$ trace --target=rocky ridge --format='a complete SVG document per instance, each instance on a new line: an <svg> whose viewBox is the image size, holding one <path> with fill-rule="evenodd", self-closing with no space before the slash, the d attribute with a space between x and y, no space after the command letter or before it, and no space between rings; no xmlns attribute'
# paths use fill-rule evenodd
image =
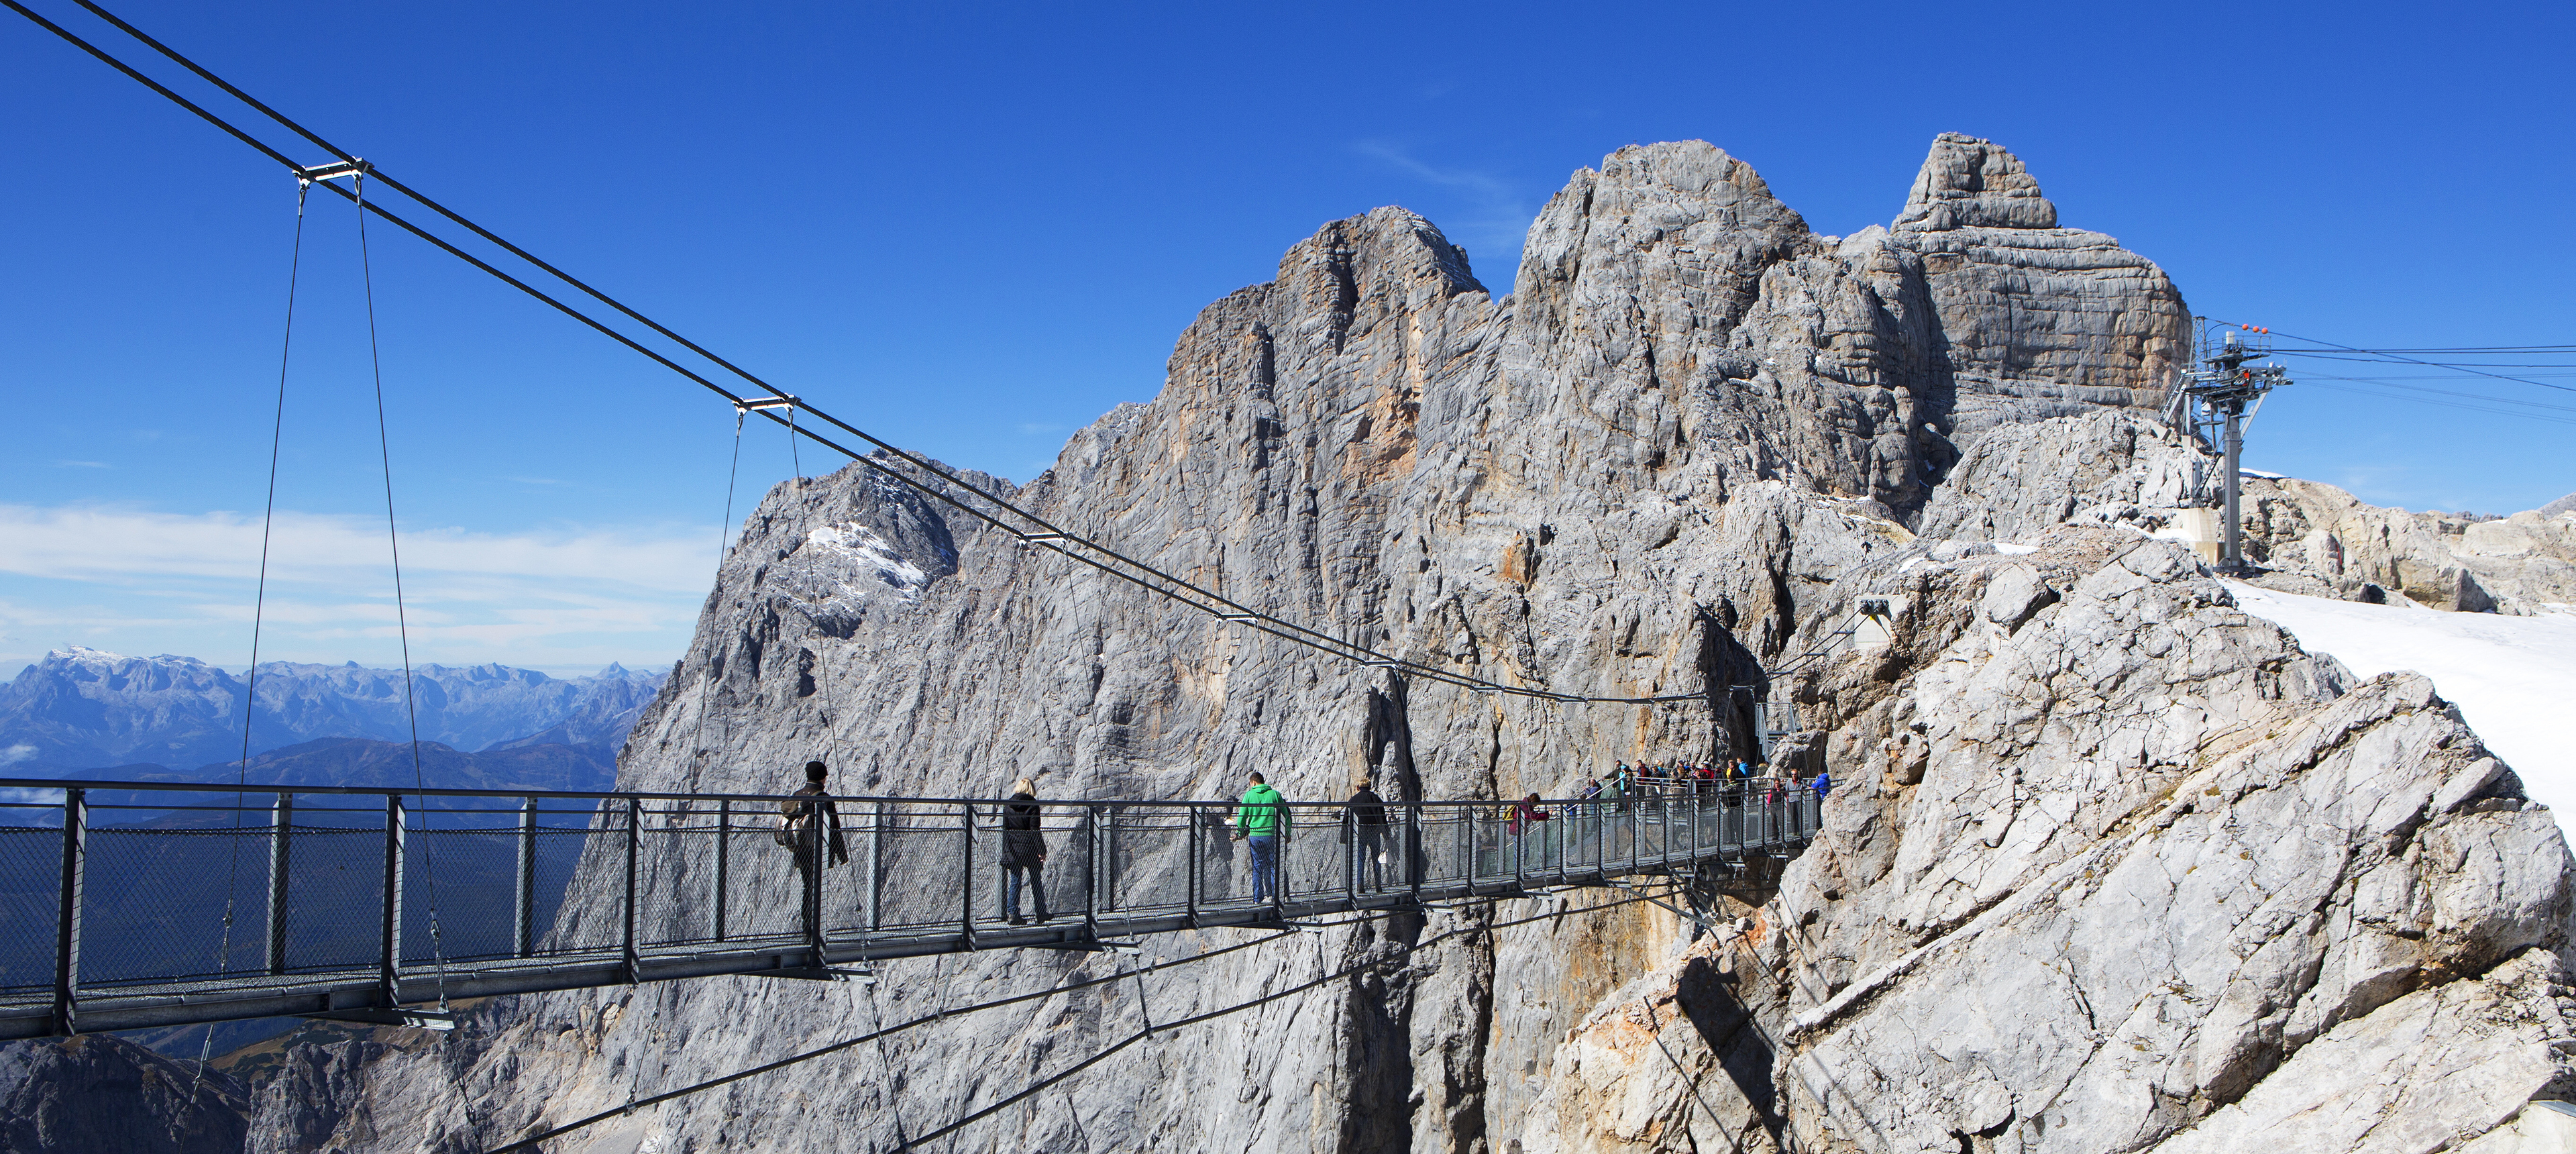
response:
<svg viewBox="0 0 2576 1154"><path fill-rule="evenodd" d="M2244 1150L2270 1145L2358 1151L2441 1150L2507 1125L2526 1102L2576 1086L2559 1053L2576 1034L2559 964L2574 894L2558 829L2422 678L2394 673L2357 686L2332 658L2307 655L2279 628L2243 613L2182 547L2105 529L2065 529L2032 555L1983 554L1854 574L1847 590L1895 594L1905 606L1889 643L1802 686L1811 719L1830 728L1825 754L1852 783L1818 842L1787 871L1777 898L1743 928L1630 996L1639 1003L1700 977L1704 1004L1747 1006L1776 1049L1764 1083L1699 1077L1695 1096L1648 1095L1700 1140L1812 1150ZM1680 1024L1653 1031L1670 1063L1638 1043L1634 1011L1612 1005L1560 1046L1559 1079L1528 1150L1647 1150L1633 1116L1585 1107L1648 1081L1747 1058Z"/></svg>
<svg viewBox="0 0 2576 1154"><path fill-rule="evenodd" d="M1894 228L1818 238L1742 162L1699 142L1626 148L1573 178L1534 224L1515 292L1497 301L1428 221L1394 208L1331 223L1285 255L1276 278L1211 304L1180 338L1160 397L1104 416L1026 487L975 477L1049 517L1262 608L1423 661L1571 693L1706 693L1652 710L1485 697L1324 660L1091 578L857 469L774 490L748 521L680 669L641 717L620 768L629 788L771 789L809 755L832 759L848 792L931 794L994 791L1026 774L1052 797L1220 797L1258 768L1295 798L1334 797L1371 772L1398 798L1560 794L1609 761L1752 752L1748 684L1824 642L1865 595L1899 607L1885 636L1766 686L1808 728L1789 747L1835 770L1826 837L1715 937L1659 908L1579 893L1339 928L1000 1013L955 1016L846 1054L612 1120L560 1149L896 1149L1125 1037L1145 1012L1164 1022L1376 957L1372 974L1154 1039L956 1134L966 1150L2163 1149L2238 1142L2318 1120L2314 1102L2384 1085L2370 1148L2432 1150L2559 1086L2568 856L2553 827L2419 679L2362 684L2231 605L2179 547L2153 539L2172 510L2208 505L2208 466L2153 419L2188 317L2161 271L2100 234L2064 228L2021 164L1990 142L1943 136ZM1028 953L886 964L875 987L722 978L492 1004L440 1052L315 1060L305 1096L263 1100L261 1149L469 1149L945 1006L1116 972L1116 958ZM2427 1082L2355 1065L2409 1037L2446 1045ZM1241 941L1243 930L1162 940L1173 958ZM2442 1078L2480 1080L2477 1095L2435 1094Z"/></svg>
<svg viewBox="0 0 2576 1154"><path fill-rule="evenodd" d="M2247 477L2242 500L2247 558L2272 570L2261 583L2284 591L2379 603L2398 596L2437 609L2471 612L2533 613L2576 606L2576 504L2566 499L2501 519L2483 520L2366 505L2337 487L2300 479Z"/></svg>

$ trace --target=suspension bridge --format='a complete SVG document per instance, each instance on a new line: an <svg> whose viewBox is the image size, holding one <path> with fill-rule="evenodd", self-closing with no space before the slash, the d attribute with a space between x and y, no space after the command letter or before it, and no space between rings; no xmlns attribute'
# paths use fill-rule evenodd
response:
<svg viewBox="0 0 2576 1154"><path fill-rule="evenodd" d="M998 858L1005 799L835 798L849 862L805 870L777 830L783 796L214 786L6 779L0 822L0 1037L30 1037L292 1015L438 1027L448 1000L723 975L826 979L860 973L875 960L999 949L1136 950L1143 935L1224 926L1280 926L1335 912L1407 910L1643 879L1739 881L1768 877L1815 834L1820 798L1806 787L1717 782L1634 796L1544 803L1551 820L1515 822L1508 801L1386 801L1383 825L1362 826L1347 803L1293 803L1271 893L1255 900L1246 844L1232 838L1234 802L1040 801L1046 897L1023 908L1054 915L1017 924L1004 917Z"/></svg>

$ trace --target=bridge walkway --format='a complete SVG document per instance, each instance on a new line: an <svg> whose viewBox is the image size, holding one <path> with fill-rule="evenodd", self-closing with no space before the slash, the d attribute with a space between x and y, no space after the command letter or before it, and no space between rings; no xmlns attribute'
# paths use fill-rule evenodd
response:
<svg viewBox="0 0 2576 1154"><path fill-rule="evenodd" d="M1012 948L1119 949L1146 935L1194 928L1277 924L1326 914L1528 894L1637 876L1729 876L1799 852L1817 829L1819 798L1804 788L1718 783L1625 799L1546 802L1552 820L1515 828L1510 802L1387 802L1382 861L1342 803L1293 803L1274 895L1254 901L1247 844L1231 839L1234 803L1044 799L1040 822L1049 853L1042 872L1052 918L1015 925L1001 917L1000 799L837 798L848 864L800 872L797 851L776 836L781 795L216 787L0 778L0 852L0 1039L292 1015L422 1022L421 1005L455 999L734 974L814 978L892 958Z"/></svg>

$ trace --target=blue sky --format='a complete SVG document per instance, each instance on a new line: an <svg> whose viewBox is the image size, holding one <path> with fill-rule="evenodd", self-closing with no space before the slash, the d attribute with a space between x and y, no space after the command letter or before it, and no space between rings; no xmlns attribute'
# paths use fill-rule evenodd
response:
<svg viewBox="0 0 2576 1154"><path fill-rule="evenodd" d="M2443 346L2576 343L2565 288L2576 143L2562 52L2576 25L2567 7L1896 5L1101 7L594 4L206 5L120 0L117 12L387 170L844 418L950 461L1024 479L1045 468L1070 431L1122 401L1151 399L1175 335L1205 302L1271 275L1281 251L1328 220L1392 202L1425 213L1467 247L1487 284L1507 292L1522 230L1570 172L1629 142L1701 137L1749 160L1818 231L1841 234L1892 218L1933 134L1950 129L1998 139L2026 159L2068 224L2110 232L2171 271L2197 312L2356 345ZM293 182L269 162L14 16L0 26L0 214L0 389L0 671L62 643L243 662L294 202ZM568 669L668 661L684 644L718 546L732 414L688 384L404 236L371 234L399 503L413 574L415 657ZM396 658L352 213L318 197L310 217L278 505L287 511L264 656L388 664ZM2408 507L2513 512L2576 489L2567 425L2302 386L2274 397L2255 427L2249 462ZM782 435L755 431L736 512L791 469ZM2469 378L2416 384L2576 409L2576 393ZM65 0L30 2L139 63L146 54Z"/></svg>

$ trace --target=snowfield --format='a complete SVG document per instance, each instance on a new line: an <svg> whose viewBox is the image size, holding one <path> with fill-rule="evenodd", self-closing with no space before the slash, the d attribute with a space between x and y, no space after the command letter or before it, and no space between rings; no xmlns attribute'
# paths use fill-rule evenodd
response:
<svg viewBox="0 0 2576 1154"><path fill-rule="evenodd" d="M2240 608L2288 628L2308 651L2332 653L2363 678L2399 669L2427 674L2496 755L2518 772L2530 796L2558 812L2562 833L2569 831L2568 816L2576 811L2576 746L2568 733L2576 713L2576 615L2523 617L2446 612L2409 605L2382 606L2281 593L2230 581Z"/></svg>

